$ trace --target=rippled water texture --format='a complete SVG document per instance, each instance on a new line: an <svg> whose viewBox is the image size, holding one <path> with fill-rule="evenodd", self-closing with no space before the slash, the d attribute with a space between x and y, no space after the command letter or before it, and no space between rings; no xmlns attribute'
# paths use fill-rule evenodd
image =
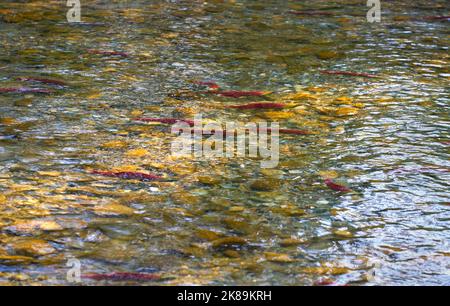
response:
<svg viewBox="0 0 450 306"><path fill-rule="evenodd" d="M82 274L124 272L153 273L159 281L128 280L118 283L234 285L307 285L316 284L385 285L450 284L449 113L449 21L428 16L449 16L449 1L382 1L382 23L367 23L365 1L117 1L81 1L82 24L68 24L64 1L0 1L0 141L0 284L66 284L67 259L79 259ZM284 128L307 130L309 135L280 135L280 163L276 169L261 169L258 158L214 159L175 158L169 153L173 136L166 124L135 122L134 117L190 118L201 113L207 122L275 120ZM232 98L209 93L198 81L216 82L224 90L271 91L262 97ZM92 171L146 172L164 176L163 180L149 182L94 175ZM285 110L239 110L223 107L264 100L292 105ZM323 181L328 178L353 190L346 193L331 190ZM322 70L343 71L370 74L377 77L325 74ZM119 284L113 280L83 279L84 284ZM45 90L41 93L32 92L4 90L24 87ZM66 84L37 81L29 78L55 79ZM291 11L309 11L305 16Z"/></svg>

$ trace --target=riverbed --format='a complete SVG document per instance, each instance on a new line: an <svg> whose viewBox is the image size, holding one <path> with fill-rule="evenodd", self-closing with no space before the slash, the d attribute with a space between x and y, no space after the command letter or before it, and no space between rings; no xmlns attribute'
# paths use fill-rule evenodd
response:
<svg viewBox="0 0 450 306"><path fill-rule="evenodd" d="M81 1L81 23L69 23L66 18L68 8L60 1L0 1L0 284L30 285L107 284L195 285L450 285L449 112L449 20L435 17L449 16L449 1L382 1L382 22L368 23L366 1L232 1ZM136 121L136 117L192 119L200 113L206 122L279 122L280 128L307 131L303 134L280 134L279 162L275 168L262 169L260 158L241 157L208 159L172 156L171 144L175 137L166 123ZM152 173L162 180L127 179L95 174L95 170L112 173ZM289 104L283 109L236 109L228 107L256 102ZM151 280L92 277L115 273L135 273L156 276ZM239 98L215 92L260 92ZM326 185L327 179L350 190L343 193ZM79 267L80 280L74 277L73 269Z"/></svg>

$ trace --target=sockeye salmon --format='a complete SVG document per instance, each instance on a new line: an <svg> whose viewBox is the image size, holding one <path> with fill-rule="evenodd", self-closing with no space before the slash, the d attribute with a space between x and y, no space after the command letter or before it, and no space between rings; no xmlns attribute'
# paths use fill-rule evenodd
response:
<svg viewBox="0 0 450 306"><path fill-rule="evenodd" d="M91 173L93 174L108 177L112 177L124 179L133 179L143 181L153 181L162 179L163 177L157 175L151 174L147 174L139 172L118 172L102 171L98 171L96 170Z"/></svg>
<svg viewBox="0 0 450 306"><path fill-rule="evenodd" d="M325 179L325 184L331 189L335 191L344 192L350 192L353 191L349 188L345 186L334 183L333 180L329 179Z"/></svg>
<svg viewBox="0 0 450 306"><path fill-rule="evenodd" d="M238 109L245 110L266 109L282 109L287 107L287 105L286 104L278 103L249 103L251 104L240 105L236 105L228 106L228 108Z"/></svg>
<svg viewBox="0 0 450 306"><path fill-rule="evenodd" d="M372 74L363 73L344 71L336 71L324 70L320 73L331 75L340 75L351 76L360 77L373 78L377 78L377 76Z"/></svg>
<svg viewBox="0 0 450 306"><path fill-rule="evenodd" d="M66 84L65 82L57 80L51 79L42 78L36 77L21 77L17 79L20 81L24 81L24 82L28 81L29 82L34 82L52 85L63 86L67 85Z"/></svg>
<svg viewBox="0 0 450 306"><path fill-rule="evenodd" d="M33 88L22 87L18 88L0 88L0 93L13 93L26 94L30 93L47 94L53 93L54 91L47 89L37 88Z"/></svg>
<svg viewBox="0 0 450 306"><path fill-rule="evenodd" d="M154 122L166 124L174 124L178 122L183 122L189 124L190 126L194 126L194 122L195 121L186 119L168 118L136 118L135 121L148 122Z"/></svg>
<svg viewBox="0 0 450 306"><path fill-rule="evenodd" d="M147 273L125 272L115 272L111 273L104 274L100 273L91 273L82 275L82 278L95 280L98 281L106 280L113 281L153 281L158 280L161 278L159 275Z"/></svg>

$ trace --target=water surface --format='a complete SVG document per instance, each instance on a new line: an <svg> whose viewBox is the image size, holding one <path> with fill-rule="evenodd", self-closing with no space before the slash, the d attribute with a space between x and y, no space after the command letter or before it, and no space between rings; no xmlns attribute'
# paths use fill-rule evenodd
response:
<svg viewBox="0 0 450 306"><path fill-rule="evenodd" d="M160 274L162 281L145 284L258 285L308 285L320 283L367 285L450 285L449 234L450 227L449 188L449 29L447 20L428 20L426 16L449 16L449 1L382 1L382 23L367 23L365 1L236 1L82 1L82 24L69 24L65 17L67 9L61 1L0 1L0 88L25 87L53 89L53 94L0 93L0 284L66 284L67 259L80 259L82 273L139 272ZM208 120L245 122L263 120L277 120L282 127L309 130L311 136L282 135L280 139L280 163L276 169L261 169L259 159L245 158L207 160L173 158L170 153L171 136L168 125L145 124L131 120L139 116L189 118L200 113ZM206 90L192 81L215 81L225 90L257 90L274 92L264 97L235 99L200 93ZM142 182L91 175L92 170L145 171L166 176L165 182ZM256 101L295 102L296 107L281 111L238 111L222 107ZM18 81L18 77L41 77L68 82L66 87ZM323 179L330 177L354 190L350 193L340 193L327 188ZM326 75L321 70L339 70L373 74L379 78ZM300 17L289 12L308 10L332 13ZM94 54L88 50L125 52L128 57ZM220 245L220 238L234 237L239 245ZM84 279L85 284L109 283Z"/></svg>

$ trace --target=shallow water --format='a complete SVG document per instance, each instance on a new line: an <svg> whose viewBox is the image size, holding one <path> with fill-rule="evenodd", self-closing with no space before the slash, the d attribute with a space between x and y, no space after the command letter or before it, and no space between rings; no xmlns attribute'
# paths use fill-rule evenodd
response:
<svg viewBox="0 0 450 306"><path fill-rule="evenodd" d="M53 94L0 93L0 284L68 284L66 263L71 257L80 260L82 273L137 272L156 273L162 280L145 284L266 285L309 285L324 281L339 284L372 285L406 285L431 284L450 285L449 112L449 21L427 20L427 16L449 16L449 1L382 1L382 23L367 23L365 1L316 1L207 1L82 1L82 24L66 23L66 8L60 1L0 2L0 88L25 87L55 89ZM209 160L173 158L170 153L172 136L167 125L134 122L133 117L172 117L193 119L194 113L218 122L233 121L245 122L266 119L279 121L282 127L309 130L311 135L280 135L280 163L276 169L262 170L258 158L241 158ZM257 90L274 92L264 97L232 99L210 94L192 81L215 81L226 90ZM91 175L92 170L147 171L166 176L164 182L144 182ZM256 101L290 101L298 106L282 111L238 111L222 107ZM66 87L18 81L18 77L43 77L68 82ZM341 70L373 74L379 78L326 75L321 70ZM333 191L323 183L328 176L354 190L350 194ZM295 16L291 10L323 10L333 15ZM240 237L239 246L218 245L223 237ZM93 54L88 50L127 52L128 57ZM83 279L84 284L109 283Z"/></svg>

